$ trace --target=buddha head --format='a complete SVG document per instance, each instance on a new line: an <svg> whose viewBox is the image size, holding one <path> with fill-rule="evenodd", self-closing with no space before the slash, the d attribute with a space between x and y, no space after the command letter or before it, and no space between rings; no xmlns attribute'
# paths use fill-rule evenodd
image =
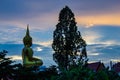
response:
<svg viewBox="0 0 120 80"><path fill-rule="evenodd" d="M28 47L32 46L32 38L29 34L29 25L27 25L27 29L25 37L23 39L24 46L30 46Z"/></svg>

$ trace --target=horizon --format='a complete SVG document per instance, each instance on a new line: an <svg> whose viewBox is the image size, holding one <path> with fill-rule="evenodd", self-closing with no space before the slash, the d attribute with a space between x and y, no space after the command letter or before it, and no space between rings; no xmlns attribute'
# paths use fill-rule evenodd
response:
<svg viewBox="0 0 120 80"><path fill-rule="evenodd" d="M110 66L110 61L114 62L112 63L114 64L118 62L120 62L120 58L118 57L120 57L119 52L120 54L119 48L120 50L120 45L113 45L99 44L96 44L92 45L88 45L87 48L88 61L88 63L100 62L104 63L106 67L109 66ZM44 63L44 66L48 66L47 67L52 65L56 65L56 64L53 59L53 55L52 55L54 52L51 46L47 46L35 44L33 44L32 48L34 52L34 56L42 59ZM7 57L11 58L14 62L15 60L15 63L22 63L22 59L21 54L22 48L25 46L22 44L1 44L0 47L1 52L3 50L7 50L8 52L6 56Z"/></svg>

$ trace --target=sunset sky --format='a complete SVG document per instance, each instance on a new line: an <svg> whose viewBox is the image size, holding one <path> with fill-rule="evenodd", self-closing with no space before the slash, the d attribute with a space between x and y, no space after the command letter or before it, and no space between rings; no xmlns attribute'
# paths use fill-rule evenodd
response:
<svg viewBox="0 0 120 80"><path fill-rule="evenodd" d="M53 36L53 32L57 23L58 23L59 11L67 5L73 12L74 13L78 28L78 29L81 33L82 36L88 44L120 44L120 0L0 0L0 44L5 43L21 43L26 31L27 24L29 24L30 32L31 35L33 39L33 43L35 43L47 46L51 44Z"/></svg>

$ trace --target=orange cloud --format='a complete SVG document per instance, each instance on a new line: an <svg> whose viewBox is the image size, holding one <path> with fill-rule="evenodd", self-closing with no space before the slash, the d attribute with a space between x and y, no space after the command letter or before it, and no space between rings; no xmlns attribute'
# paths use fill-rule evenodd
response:
<svg viewBox="0 0 120 80"><path fill-rule="evenodd" d="M109 14L104 14L94 15L80 16L80 15L76 17L76 22L81 25L83 25L87 27L90 27L96 25L111 25L120 26L120 14L116 13L111 14L113 13Z"/></svg>

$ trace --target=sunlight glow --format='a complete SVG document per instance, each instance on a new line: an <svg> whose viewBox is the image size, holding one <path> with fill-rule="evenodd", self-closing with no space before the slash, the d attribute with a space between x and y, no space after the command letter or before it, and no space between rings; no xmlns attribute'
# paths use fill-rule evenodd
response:
<svg viewBox="0 0 120 80"><path fill-rule="evenodd" d="M91 31L86 31L84 32L85 34L84 33L83 38L87 43L88 44L94 44L100 41L98 40L102 37L99 33Z"/></svg>
<svg viewBox="0 0 120 80"><path fill-rule="evenodd" d="M37 44L41 45L46 47L51 46L52 42L52 40L48 41L42 42L37 42Z"/></svg>
<svg viewBox="0 0 120 80"><path fill-rule="evenodd" d="M80 15L76 17L76 20L78 24L82 24L83 25L87 28L92 27L95 25L111 25L120 26L120 14L110 13L112 14L102 14L96 15L98 14L94 15L90 15L82 16Z"/></svg>
<svg viewBox="0 0 120 80"><path fill-rule="evenodd" d="M85 26L86 28L93 27L95 25L92 23L87 24Z"/></svg>
<svg viewBox="0 0 120 80"><path fill-rule="evenodd" d="M120 62L120 60L118 59L111 59L112 62Z"/></svg>
<svg viewBox="0 0 120 80"><path fill-rule="evenodd" d="M11 56L6 56L9 57L13 60L22 60L22 56L15 55Z"/></svg>
<svg viewBox="0 0 120 80"><path fill-rule="evenodd" d="M120 43L113 40L107 40L109 41L99 42L101 44L106 44L106 46L117 44L120 44Z"/></svg>
<svg viewBox="0 0 120 80"><path fill-rule="evenodd" d="M87 55L95 56L98 56L100 54L98 53L91 53Z"/></svg>

